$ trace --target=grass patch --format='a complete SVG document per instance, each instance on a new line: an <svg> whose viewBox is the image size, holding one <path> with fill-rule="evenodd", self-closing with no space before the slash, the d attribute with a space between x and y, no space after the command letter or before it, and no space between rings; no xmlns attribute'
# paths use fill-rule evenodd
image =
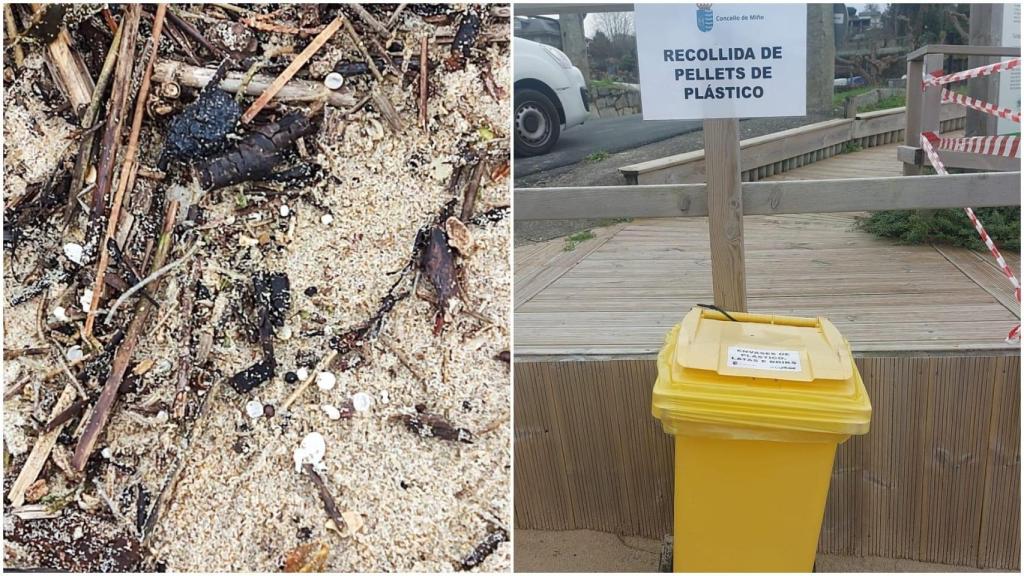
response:
<svg viewBox="0 0 1024 576"><path fill-rule="evenodd" d="M611 155L606 151L602 150L600 151L594 152L586 156L584 160L587 163L596 163L606 159Z"/></svg>
<svg viewBox="0 0 1024 576"><path fill-rule="evenodd" d="M905 95L897 95L882 99L873 104L868 104L857 108L857 112L869 112L905 106Z"/></svg>
<svg viewBox="0 0 1024 576"><path fill-rule="evenodd" d="M564 251L573 251L582 242L595 238L596 236L588 229L573 234L566 237L565 242Z"/></svg>
<svg viewBox="0 0 1024 576"><path fill-rule="evenodd" d="M924 244L935 243L960 246L982 251L987 249L962 209L939 209L935 210L904 210L875 212L868 217L858 220L858 226L875 235L892 239L904 244ZM999 249L1019 251L1021 230L1020 207L976 208L976 214Z"/></svg>
<svg viewBox="0 0 1024 576"><path fill-rule="evenodd" d="M846 98L866 93L877 88L874 86L863 86L848 90L838 91L834 91L832 104L834 108L838 108L842 109L845 104Z"/></svg>
<svg viewBox="0 0 1024 576"><path fill-rule="evenodd" d="M842 154L849 153L858 152L864 149L859 142L849 141L843 144Z"/></svg>

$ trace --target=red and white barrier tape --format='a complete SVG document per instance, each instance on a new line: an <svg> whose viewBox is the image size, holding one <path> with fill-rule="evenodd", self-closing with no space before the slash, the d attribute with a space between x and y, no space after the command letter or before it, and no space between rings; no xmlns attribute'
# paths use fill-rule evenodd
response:
<svg viewBox="0 0 1024 576"><path fill-rule="evenodd" d="M1020 158L1020 136L987 136L985 137L950 138L940 138L935 145L937 149L962 152L966 152L1010 158Z"/></svg>
<svg viewBox="0 0 1024 576"><path fill-rule="evenodd" d="M933 72L931 77L924 78L922 87L934 86L938 86L969 79L1004 72L1016 68L1020 66L1020 58L1016 58L1005 61L1002 61L968 70L945 75L940 71Z"/></svg>
<svg viewBox="0 0 1024 576"><path fill-rule="evenodd" d="M1008 278L1015 290L1015 298L1019 304L1021 300L1021 286L1016 276L987 233L983 225L971 208L967 207L965 211L981 238L996 260L1004 275ZM943 175L948 174L934 146L941 140L934 132L923 132L921 140L922 146L936 172ZM1020 339L1020 323L1011 329L1007 337L1007 342L1012 342Z"/></svg>
<svg viewBox="0 0 1024 576"><path fill-rule="evenodd" d="M995 105L961 94L943 88L941 99L942 102L951 102L1001 118L1010 120L1019 124L1020 122L1020 113L1008 108L999 108Z"/></svg>

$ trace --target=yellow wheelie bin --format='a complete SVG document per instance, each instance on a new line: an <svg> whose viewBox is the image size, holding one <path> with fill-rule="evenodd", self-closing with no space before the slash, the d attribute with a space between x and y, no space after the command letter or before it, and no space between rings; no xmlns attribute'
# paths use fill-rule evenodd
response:
<svg viewBox="0 0 1024 576"><path fill-rule="evenodd" d="M652 413L675 438L673 569L677 572L722 572L729 571L808 572L812 570L837 446L851 436L868 433L871 411L870 401L846 341L829 320L716 311L697 306L670 332L658 357L658 376L653 390Z"/></svg>

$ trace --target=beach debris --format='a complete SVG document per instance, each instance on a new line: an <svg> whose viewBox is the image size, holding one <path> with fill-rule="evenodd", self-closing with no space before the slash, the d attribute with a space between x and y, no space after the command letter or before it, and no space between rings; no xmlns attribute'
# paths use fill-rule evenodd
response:
<svg viewBox="0 0 1024 576"><path fill-rule="evenodd" d="M66 313L66 309L61 306L56 306L52 313L55 319L59 322L67 322L70 320Z"/></svg>
<svg viewBox="0 0 1024 576"><path fill-rule="evenodd" d="M357 412L363 413L368 411L372 403L372 398L368 393L360 392L351 396L351 404L353 409Z"/></svg>
<svg viewBox="0 0 1024 576"><path fill-rule="evenodd" d="M26 502L31 503L36 503L38 502L49 493L49 489L45 479L39 478L26 489L24 497Z"/></svg>
<svg viewBox="0 0 1024 576"><path fill-rule="evenodd" d="M82 265L82 261L84 250L81 244L73 243L68 243L63 246L64 255L72 262L78 265Z"/></svg>
<svg viewBox="0 0 1024 576"><path fill-rule="evenodd" d="M341 418L341 414L339 410L335 406L325 404L320 407L330 420L337 420Z"/></svg>
<svg viewBox="0 0 1024 576"><path fill-rule="evenodd" d="M473 444L473 435L470 430L454 426L450 422L440 415L427 412L425 404L418 404L415 408L416 412L412 414L400 414L392 417L392 420L400 420L404 422L406 428L425 437L434 437L450 441Z"/></svg>
<svg viewBox="0 0 1024 576"><path fill-rule="evenodd" d="M475 245L471 234L465 224L458 217L452 216L445 221L445 229L447 236L449 245L457 250L461 255L466 256L470 255Z"/></svg>
<svg viewBox="0 0 1024 576"><path fill-rule="evenodd" d="M20 506L15 506L10 510L13 515L22 520L36 520L56 518L61 516L60 511L51 511L48 506L41 504L28 504Z"/></svg>
<svg viewBox="0 0 1024 576"><path fill-rule="evenodd" d="M316 384L319 389L323 391L328 391L334 389L336 382L336 376L331 372L325 371L317 374L316 379Z"/></svg>
<svg viewBox="0 0 1024 576"><path fill-rule="evenodd" d="M273 344L273 326L282 327L291 304L290 283L286 274L261 272L253 276L253 283L258 320L258 338L262 352L262 358L252 365L235 374L230 381L231 386L240 393L248 392L269 380L273 375L277 364Z"/></svg>
<svg viewBox="0 0 1024 576"><path fill-rule="evenodd" d="M89 312L91 305L93 297L93 290L86 288L83 292L79 300L80 305L83 312Z"/></svg>
<svg viewBox="0 0 1024 576"><path fill-rule="evenodd" d="M283 563L282 571L288 573L317 573L324 572L329 551L329 547L325 544L318 541L314 541L300 545L286 553Z"/></svg>
<svg viewBox="0 0 1024 576"><path fill-rule="evenodd" d="M506 363L510 363L511 359L510 350L506 349L498 353L495 357L495 359Z"/></svg>
<svg viewBox="0 0 1024 576"><path fill-rule="evenodd" d="M306 463L302 468L309 477L317 489L325 510L331 520L340 531L341 527L347 524L342 516L332 495L323 478L312 464Z"/></svg>
<svg viewBox="0 0 1024 576"><path fill-rule="evenodd" d="M67 360L73 362L81 359L85 355L80 345L74 345L66 350L65 356Z"/></svg>
<svg viewBox="0 0 1024 576"><path fill-rule="evenodd" d="M227 70L226 59L218 68L210 82L201 90L197 98L170 121L164 148L156 166L162 170L166 170L170 161L175 159L190 160L197 160L222 151L226 147L228 135L234 131L242 112L240 107L233 97L218 87Z"/></svg>
<svg viewBox="0 0 1024 576"><path fill-rule="evenodd" d="M470 570L478 566L497 549L500 544L509 541L508 532L502 528L498 528L487 535L481 543L477 545L471 553L462 560L459 568L462 570Z"/></svg>
<svg viewBox="0 0 1024 576"><path fill-rule="evenodd" d="M322 461L326 450L326 445L324 437L319 432L311 432L304 437L299 447L293 451L293 457L295 464L296 472L302 471L304 465L308 465L315 469L323 469L324 466Z"/></svg>
<svg viewBox="0 0 1024 576"><path fill-rule="evenodd" d="M330 72L324 79L324 84L328 89L332 90L336 90L342 87L344 83L344 76L337 72Z"/></svg>
<svg viewBox="0 0 1024 576"><path fill-rule="evenodd" d="M444 65L451 71L463 68L477 39L481 24L481 20L476 10L471 8L463 14L450 48L450 53Z"/></svg>
<svg viewBox="0 0 1024 576"><path fill-rule="evenodd" d="M458 293L457 269L454 255L450 246L447 232L441 223L447 221L450 216L454 200L445 205L437 219L419 230L414 247L413 261L418 263L419 268L434 288L436 299L434 326L434 335L440 334L443 328L449 301Z"/></svg>
<svg viewBox="0 0 1024 576"><path fill-rule="evenodd" d="M246 413L250 418L255 419L259 418L264 416L264 404L258 400L253 399L247 402L245 408Z"/></svg>
<svg viewBox="0 0 1024 576"><path fill-rule="evenodd" d="M333 221L333 216L330 214L325 214L321 216L320 221L324 226L329 226Z"/></svg>
<svg viewBox="0 0 1024 576"><path fill-rule="evenodd" d="M203 162L197 167L202 187L208 190L216 189L247 181L266 179L274 175L274 169L284 158L295 142L300 138L313 134L317 126L311 119L301 112L290 112L276 122L257 127L240 141L237 146L220 155Z"/></svg>

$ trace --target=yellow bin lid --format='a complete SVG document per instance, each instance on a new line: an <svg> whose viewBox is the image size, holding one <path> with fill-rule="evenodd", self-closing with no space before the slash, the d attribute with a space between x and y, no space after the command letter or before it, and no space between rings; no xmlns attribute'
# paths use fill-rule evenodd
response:
<svg viewBox="0 0 1024 576"><path fill-rule="evenodd" d="M730 312L731 319L721 312L695 307L669 334L658 358L658 377L653 391L652 412L668 433L801 441L835 441L834 435L846 436L867 433L870 424L871 405L848 344L831 322L824 318L803 318Z"/></svg>

